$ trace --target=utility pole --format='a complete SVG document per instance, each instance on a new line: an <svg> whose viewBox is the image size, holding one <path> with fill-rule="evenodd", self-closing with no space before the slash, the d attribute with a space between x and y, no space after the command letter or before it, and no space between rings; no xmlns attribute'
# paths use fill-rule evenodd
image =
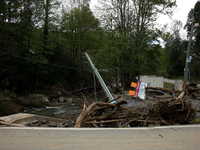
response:
<svg viewBox="0 0 200 150"><path fill-rule="evenodd" d="M87 58L90 63L91 66L93 70L101 85L106 95L109 99L109 101L113 101L114 99L107 87L105 83L100 75L98 71L95 67L90 58L88 54L85 52L85 54Z"/></svg>
<svg viewBox="0 0 200 150"><path fill-rule="evenodd" d="M193 35L194 23L192 23L192 25L190 35L190 39L188 45L187 53L186 60L185 69L184 76L184 80L183 87L186 85L188 77L188 63L190 63L191 62L190 57L190 49Z"/></svg>

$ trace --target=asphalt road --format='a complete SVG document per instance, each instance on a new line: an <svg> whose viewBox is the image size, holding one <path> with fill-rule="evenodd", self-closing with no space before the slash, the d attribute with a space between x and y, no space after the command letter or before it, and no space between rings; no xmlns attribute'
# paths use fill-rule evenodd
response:
<svg viewBox="0 0 200 150"><path fill-rule="evenodd" d="M186 125L184 126L175 126L139 128L126 128L124 129L112 128L107 129L107 128L102 129L98 128L97 129L93 128L45 128L11 127L0 127L0 150L196 150L200 149L200 125Z"/></svg>

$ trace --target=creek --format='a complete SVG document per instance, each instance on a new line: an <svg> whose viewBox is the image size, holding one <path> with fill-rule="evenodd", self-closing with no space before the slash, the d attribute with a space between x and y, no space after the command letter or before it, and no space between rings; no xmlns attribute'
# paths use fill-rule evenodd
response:
<svg viewBox="0 0 200 150"><path fill-rule="evenodd" d="M58 106L54 106L50 107L46 106L45 108L32 108L33 112L38 115L50 117L63 119L67 119L67 117L74 121L79 115L82 111L83 107L82 108L82 103L78 102L71 102L73 103L61 104ZM97 101L105 101L105 96L104 92L101 92L97 93ZM88 101L92 101L95 99L93 98L89 99L88 100Z"/></svg>
<svg viewBox="0 0 200 150"><path fill-rule="evenodd" d="M79 114L80 114L82 110L82 106L78 104L74 103L70 103L72 104L65 104L57 106L50 107L46 106L45 108L34 109L33 107L33 109L37 115L45 116L49 117L65 119L68 117L72 119L73 120L75 120Z"/></svg>

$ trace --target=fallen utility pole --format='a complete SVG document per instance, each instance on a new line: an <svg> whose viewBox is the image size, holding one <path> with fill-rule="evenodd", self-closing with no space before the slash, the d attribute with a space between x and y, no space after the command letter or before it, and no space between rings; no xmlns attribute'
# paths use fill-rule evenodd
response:
<svg viewBox="0 0 200 150"><path fill-rule="evenodd" d="M107 87L105 83L100 75L98 71L95 67L90 58L88 54L85 52L85 54L88 60L89 61L92 68L94 72L102 87L106 95L109 99L109 101L113 101L114 99Z"/></svg>
<svg viewBox="0 0 200 150"><path fill-rule="evenodd" d="M188 63L191 62L190 57L190 49L193 35L194 23L192 23L192 25L190 35L190 39L188 45L187 53L186 60L185 69L184 76L184 80L183 87L187 84L188 74Z"/></svg>

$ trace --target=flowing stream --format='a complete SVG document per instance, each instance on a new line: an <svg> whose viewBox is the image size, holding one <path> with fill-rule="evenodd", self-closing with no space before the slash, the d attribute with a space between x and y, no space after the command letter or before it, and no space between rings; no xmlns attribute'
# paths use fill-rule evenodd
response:
<svg viewBox="0 0 200 150"><path fill-rule="evenodd" d="M34 112L38 115L46 116L49 117L65 119L68 117L73 120L75 120L81 112L83 108L80 103L69 103L67 104L62 104L58 106L48 107L42 108L36 109L38 108L33 108ZM105 100L105 96L104 92L99 92L101 93L97 93L97 101L103 101Z"/></svg>
<svg viewBox="0 0 200 150"><path fill-rule="evenodd" d="M71 104L64 104L59 106L49 107L37 109L35 109L36 114L49 117L57 118L66 119L68 117L72 119L73 120L80 114L82 110L82 106L74 103L69 103Z"/></svg>

